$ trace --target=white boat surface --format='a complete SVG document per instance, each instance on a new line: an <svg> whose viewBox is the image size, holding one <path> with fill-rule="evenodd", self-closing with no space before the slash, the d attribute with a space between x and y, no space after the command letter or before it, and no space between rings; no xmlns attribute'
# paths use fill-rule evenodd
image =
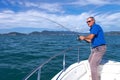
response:
<svg viewBox="0 0 120 80"><path fill-rule="evenodd" d="M91 73L88 60L84 60L82 61L78 63L78 62L71 65L65 70L60 71L58 74L54 76L51 80L92 80L91 77ZM100 80L120 80L120 62L110 61L109 61L105 63L102 63L99 67Z"/></svg>

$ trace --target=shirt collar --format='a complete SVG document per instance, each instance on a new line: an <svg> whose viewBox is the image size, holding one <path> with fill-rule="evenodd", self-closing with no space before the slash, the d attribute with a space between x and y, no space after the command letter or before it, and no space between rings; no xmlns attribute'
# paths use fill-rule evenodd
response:
<svg viewBox="0 0 120 80"><path fill-rule="evenodd" d="M90 28L90 30L97 24L94 23Z"/></svg>

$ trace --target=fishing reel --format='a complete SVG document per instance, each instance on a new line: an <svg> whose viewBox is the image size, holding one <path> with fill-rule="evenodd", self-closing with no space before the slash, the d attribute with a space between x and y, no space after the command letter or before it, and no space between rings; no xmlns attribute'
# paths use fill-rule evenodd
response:
<svg viewBox="0 0 120 80"><path fill-rule="evenodd" d="M80 35L77 35L77 40L79 41L83 41L80 39ZM85 42L90 43L89 41L84 40Z"/></svg>

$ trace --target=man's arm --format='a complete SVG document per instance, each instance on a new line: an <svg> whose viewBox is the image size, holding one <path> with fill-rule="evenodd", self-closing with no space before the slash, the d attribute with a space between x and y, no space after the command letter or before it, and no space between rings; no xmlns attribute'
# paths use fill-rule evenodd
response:
<svg viewBox="0 0 120 80"><path fill-rule="evenodd" d="M92 34L87 35L89 36L82 36L78 37L81 39L79 40L84 40L88 42L92 42L91 41L94 37L96 35Z"/></svg>

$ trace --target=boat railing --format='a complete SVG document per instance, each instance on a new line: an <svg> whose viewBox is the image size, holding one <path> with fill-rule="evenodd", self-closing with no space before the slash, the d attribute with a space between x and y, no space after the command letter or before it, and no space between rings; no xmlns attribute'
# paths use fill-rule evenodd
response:
<svg viewBox="0 0 120 80"><path fill-rule="evenodd" d="M50 61L58 56L63 55L63 66L62 64L63 68L63 72L65 70L66 62L66 52L71 50L75 48L77 48L77 62L81 61L80 60L79 55L80 57L79 50L80 52L80 47L78 46L76 47L72 47L68 48L53 56L46 61L42 64L40 65L29 74L22 80L29 80L32 75L37 73L37 80L40 80L41 78L41 68L46 64L50 62Z"/></svg>

